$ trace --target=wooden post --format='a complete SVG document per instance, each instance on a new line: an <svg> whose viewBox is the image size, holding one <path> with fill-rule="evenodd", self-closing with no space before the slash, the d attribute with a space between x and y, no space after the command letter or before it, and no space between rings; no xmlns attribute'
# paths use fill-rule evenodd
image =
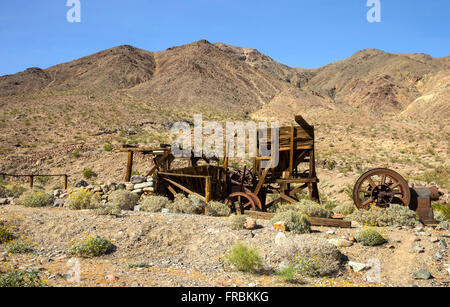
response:
<svg viewBox="0 0 450 307"><path fill-rule="evenodd" d="M33 183L34 179L34 176L32 175L30 175L29 180L30 188L33 188L33 185L34 181Z"/></svg>
<svg viewBox="0 0 450 307"><path fill-rule="evenodd" d="M206 203L210 202L211 198L211 177L207 177L206 179L205 188L205 201Z"/></svg>
<svg viewBox="0 0 450 307"><path fill-rule="evenodd" d="M128 151L128 156L127 167L125 180L126 182L130 182L131 178L133 163L133 151Z"/></svg>
<svg viewBox="0 0 450 307"><path fill-rule="evenodd" d="M293 176L294 158L294 146L295 128L293 127L291 127L290 144L290 151L289 168L290 176Z"/></svg>
<svg viewBox="0 0 450 307"><path fill-rule="evenodd" d="M68 186L68 175L64 175L64 190L67 190Z"/></svg>

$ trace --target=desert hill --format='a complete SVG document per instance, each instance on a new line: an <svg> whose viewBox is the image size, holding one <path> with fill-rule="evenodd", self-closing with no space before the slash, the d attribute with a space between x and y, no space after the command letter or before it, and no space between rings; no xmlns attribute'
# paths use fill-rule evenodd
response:
<svg viewBox="0 0 450 307"><path fill-rule="evenodd" d="M168 131L172 123L181 119L191 121L194 113L202 113L205 119L223 120L277 120L283 123L291 123L295 114L301 114L317 128L319 159L336 162L340 170L326 168L318 176L330 181L329 189L343 196L342 180L352 183L356 174L369 167L384 166L403 170L410 178L421 177L431 170L444 169L444 178L448 169L448 127L445 123L450 116L450 57L436 58L423 54L393 54L374 49L363 50L346 59L315 69L289 67L252 48L243 48L202 40L187 45L174 47L158 52L145 51L131 46L119 46L45 69L31 68L19 73L0 77L0 170L13 173L27 172L68 173L79 179L83 169L91 167L99 174L98 180L116 179L122 176L123 166L116 163L118 153L105 153L102 149L103 143L110 142L117 147L124 143L146 145L153 145L171 140ZM355 172L354 176L347 177L347 171ZM147 168L151 162L141 161ZM340 171L344 172L344 177L337 177Z"/></svg>

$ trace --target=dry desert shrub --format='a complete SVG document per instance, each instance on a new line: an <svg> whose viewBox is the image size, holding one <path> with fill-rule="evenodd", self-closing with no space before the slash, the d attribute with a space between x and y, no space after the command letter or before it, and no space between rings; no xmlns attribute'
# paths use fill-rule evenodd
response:
<svg viewBox="0 0 450 307"><path fill-rule="evenodd" d="M411 210L407 207L395 204L393 204L386 208L374 207L369 210L358 210L346 217L346 221L347 220L355 221L363 225L370 226L386 227L389 226L408 226L415 227L419 221L417 214Z"/></svg>
<svg viewBox="0 0 450 307"><path fill-rule="evenodd" d="M107 239L99 236L94 236L86 234L82 240L76 241L72 241L70 247L67 251L68 255L81 257L86 258L96 257L104 255L111 253L114 249L114 245Z"/></svg>
<svg viewBox="0 0 450 307"><path fill-rule="evenodd" d="M40 207L50 206L53 204L54 200L54 196L50 194L46 193L42 191L30 191L25 193L19 198L18 203L26 207L31 207L35 208Z"/></svg>
<svg viewBox="0 0 450 307"><path fill-rule="evenodd" d="M247 220L247 216L243 215L233 215L229 218L229 222L228 223L230 228L234 230L240 230L245 228L246 220Z"/></svg>
<svg viewBox="0 0 450 307"><path fill-rule="evenodd" d="M226 217L230 215L231 213L231 209L226 204L219 202L212 201L207 204L205 211L206 215L210 216L219 217Z"/></svg>
<svg viewBox="0 0 450 307"><path fill-rule="evenodd" d="M374 229L370 228L366 228L358 232L358 233L355 238L358 242L365 246L375 246L380 245L386 242L385 238L378 232Z"/></svg>
<svg viewBox="0 0 450 307"><path fill-rule="evenodd" d="M236 267L239 271L248 272L255 272L262 267L262 259L257 249L248 246L241 242L237 242L225 255L225 260Z"/></svg>
<svg viewBox="0 0 450 307"><path fill-rule="evenodd" d="M352 214L356 209L355 205L352 203L346 203L342 205L340 205L338 206L333 209L333 212L337 214L341 214L345 216Z"/></svg>
<svg viewBox="0 0 450 307"><path fill-rule="evenodd" d="M94 209L98 208L100 204L100 196L93 192L86 189L78 189L70 193L66 201L66 205L69 209L73 210L77 210Z"/></svg>
<svg viewBox="0 0 450 307"><path fill-rule="evenodd" d="M303 213L304 214L311 217L330 218L333 216L333 213L320 205L312 201L303 199L299 202L295 204L281 205L276 209L277 213L285 212L291 210Z"/></svg>
<svg viewBox="0 0 450 307"><path fill-rule="evenodd" d="M155 195L154 195L147 197L141 202L141 206L140 210L146 212L156 213L162 211L162 209L166 208L170 205L170 201L167 197Z"/></svg>
<svg viewBox="0 0 450 307"><path fill-rule="evenodd" d="M175 199L172 203L168 205L169 210L174 213L195 214L203 214L207 205L203 200L198 197L194 195L190 195L187 197L183 194L178 194Z"/></svg>
<svg viewBox="0 0 450 307"><path fill-rule="evenodd" d="M272 218L271 223L274 224L279 222L283 222L288 231L298 234L311 233L311 225L307 217L302 213L292 210L288 210L290 211L281 212L277 214Z"/></svg>
<svg viewBox="0 0 450 307"><path fill-rule="evenodd" d="M135 193L125 190L117 190L113 192L112 192L110 196L109 197L109 202L116 205L117 206L122 210L133 210L134 207L138 204L140 197Z"/></svg>

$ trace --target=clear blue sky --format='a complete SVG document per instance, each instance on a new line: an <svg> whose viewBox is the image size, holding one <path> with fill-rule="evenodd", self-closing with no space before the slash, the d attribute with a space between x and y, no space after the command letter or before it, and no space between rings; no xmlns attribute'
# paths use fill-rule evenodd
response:
<svg viewBox="0 0 450 307"><path fill-rule="evenodd" d="M159 1L147 0L81 0L81 23L69 23L66 19L66 0L2 0L0 6L0 75L15 73L30 67L45 68L121 44L128 44L151 51L156 51L202 39L214 42L218 41L238 46L255 48L277 60L290 66L312 68L345 58L362 49L376 48L395 53L418 52L438 57L450 55L450 0L381 0L382 23L369 23L366 19L367 10L366 0L163 0Z"/></svg>

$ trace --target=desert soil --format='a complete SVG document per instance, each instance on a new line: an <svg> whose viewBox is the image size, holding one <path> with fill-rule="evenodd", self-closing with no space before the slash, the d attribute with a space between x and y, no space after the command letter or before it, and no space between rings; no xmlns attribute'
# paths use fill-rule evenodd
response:
<svg viewBox="0 0 450 307"><path fill-rule="evenodd" d="M280 247L274 242L278 232L268 221L257 220L259 227L254 230L231 230L227 224L227 218L159 213L123 212L121 217L98 216L88 211L72 211L62 208L27 208L20 206L1 206L0 218L11 223L15 234L27 238L33 242L33 252L21 255L8 255L5 251L5 246L0 245L1 272L10 269L39 270L41 278L50 286L181 286L185 287L208 286L270 286L432 286L450 286L450 276L446 267L449 263L448 252L442 250L441 239L448 245L450 241L450 232L426 227L424 231L418 232L414 229L384 228L378 230L388 238L388 243L378 247L365 247L357 243L352 246L340 249L349 261L364 263L376 258L380 263L381 283L368 283L365 279L367 273L354 273L344 261L341 272L333 278L304 278L297 284L286 284L272 273L278 266ZM67 274L71 268L70 257L65 254L71 240L80 238L86 233L103 236L111 240L117 249L112 253L98 258L80 259L81 282L68 282ZM264 273L254 274L237 272L224 262L223 257L227 250L239 240L257 248L264 259ZM313 233L304 235L286 234L288 240L297 239L313 242L328 239L355 236L359 228L345 229L322 227L313 227ZM428 280L414 280L413 273L420 268L426 268L435 278ZM127 263L148 262L149 268L128 268ZM414 252L414 245L424 247L424 253ZM444 257L436 262L435 256L438 252Z"/></svg>

